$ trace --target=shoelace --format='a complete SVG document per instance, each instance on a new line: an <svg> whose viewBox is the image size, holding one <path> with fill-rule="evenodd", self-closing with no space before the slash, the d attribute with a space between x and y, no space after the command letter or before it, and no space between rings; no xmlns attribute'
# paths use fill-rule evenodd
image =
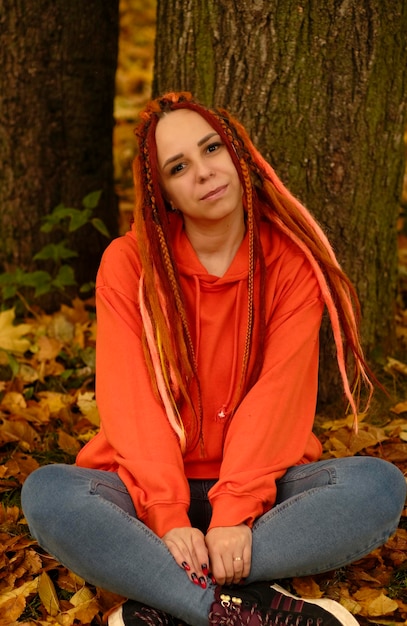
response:
<svg viewBox="0 0 407 626"><path fill-rule="evenodd" d="M149 626L169 626L169 621L167 615L163 612L155 609L151 607L146 606L134 613L134 617L136 617L143 621Z"/></svg>
<svg viewBox="0 0 407 626"><path fill-rule="evenodd" d="M258 610L256 604L247 605L239 598L221 595L219 608L212 611L209 616L209 621L212 626L249 626L250 623L253 626L323 626L324 621L322 617L306 617L300 613L304 603L290 598L281 597L284 601L285 606L278 610L277 607L269 609L263 614ZM294 606L288 606L291 604L290 600L294 600Z"/></svg>

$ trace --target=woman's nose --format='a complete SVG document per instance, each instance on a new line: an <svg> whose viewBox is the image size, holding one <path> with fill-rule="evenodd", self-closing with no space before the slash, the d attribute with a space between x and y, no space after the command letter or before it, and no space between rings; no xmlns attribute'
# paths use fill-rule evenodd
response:
<svg viewBox="0 0 407 626"><path fill-rule="evenodd" d="M204 162L205 161L201 161L197 163L196 171L197 173L197 178L199 182L203 182L208 178L214 175L214 171L213 170L209 164Z"/></svg>

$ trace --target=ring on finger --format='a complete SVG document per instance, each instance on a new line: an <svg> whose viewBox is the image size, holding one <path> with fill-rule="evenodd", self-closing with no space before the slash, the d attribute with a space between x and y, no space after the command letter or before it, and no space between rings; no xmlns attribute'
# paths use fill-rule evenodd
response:
<svg viewBox="0 0 407 626"><path fill-rule="evenodd" d="M234 556L233 561L243 561L243 557L235 557Z"/></svg>

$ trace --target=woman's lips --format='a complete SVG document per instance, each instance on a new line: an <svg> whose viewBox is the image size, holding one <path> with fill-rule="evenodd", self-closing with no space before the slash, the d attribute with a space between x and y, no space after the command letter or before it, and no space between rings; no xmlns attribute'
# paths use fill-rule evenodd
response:
<svg viewBox="0 0 407 626"><path fill-rule="evenodd" d="M205 200L219 197L220 196L226 191L227 187L227 185L222 185L210 191L199 199L201 200Z"/></svg>

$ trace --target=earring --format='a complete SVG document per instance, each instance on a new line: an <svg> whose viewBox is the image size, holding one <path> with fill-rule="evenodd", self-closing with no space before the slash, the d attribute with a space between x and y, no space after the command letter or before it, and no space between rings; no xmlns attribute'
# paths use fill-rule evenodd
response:
<svg viewBox="0 0 407 626"><path fill-rule="evenodd" d="M175 213L179 214L180 212L175 206L172 201L169 201L169 211Z"/></svg>

